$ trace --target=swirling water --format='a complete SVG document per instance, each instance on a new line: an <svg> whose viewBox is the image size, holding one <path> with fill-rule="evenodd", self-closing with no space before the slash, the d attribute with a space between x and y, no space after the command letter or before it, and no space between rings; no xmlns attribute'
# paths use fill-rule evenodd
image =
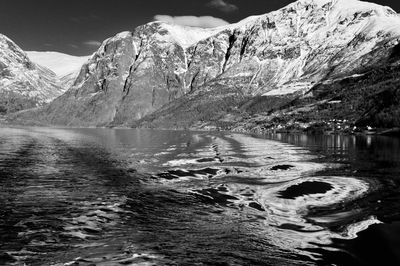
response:
<svg viewBox="0 0 400 266"><path fill-rule="evenodd" d="M372 261L362 251L377 239L391 248L392 261L396 260L396 242L383 234L397 231L395 222L399 219L398 203L399 144L397 140L388 138L290 135L275 135L262 138L230 133L108 129L0 128L0 264L13 265L292 265L367 264Z"/></svg>

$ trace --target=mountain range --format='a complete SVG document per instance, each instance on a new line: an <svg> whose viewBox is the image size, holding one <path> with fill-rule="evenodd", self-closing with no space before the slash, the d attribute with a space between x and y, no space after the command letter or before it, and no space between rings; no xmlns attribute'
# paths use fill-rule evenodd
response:
<svg viewBox="0 0 400 266"><path fill-rule="evenodd" d="M278 10L264 15L250 17L237 23L213 29L203 29L174 25L162 22L152 22L130 31L120 33L104 41L99 50L90 57L77 63L85 62L77 75L58 87L49 81L51 73L38 65L32 63L23 52L16 53L22 59L14 61L26 67L13 70L21 74L32 70L55 87L47 99L52 101L48 104L11 115L8 120L15 123L25 123L76 126L108 126L221 129L252 131L287 128L297 129L320 128L348 129L356 126L399 127L400 101L398 72L400 68L400 17L392 8L355 0L300 0ZM69 90L53 100L54 96L60 95L63 87ZM11 48L3 45L1 49L3 53ZM4 75L0 63L0 78ZM40 63L50 68L50 64ZM39 56L36 60L40 65Z"/></svg>

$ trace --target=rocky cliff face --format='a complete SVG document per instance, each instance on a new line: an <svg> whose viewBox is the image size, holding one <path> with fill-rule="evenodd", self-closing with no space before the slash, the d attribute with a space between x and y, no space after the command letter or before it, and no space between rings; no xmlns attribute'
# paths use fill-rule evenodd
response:
<svg viewBox="0 0 400 266"><path fill-rule="evenodd" d="M215 64L211 67L218 70L226 79L238 75L251 75L251 82L247 86L251 94L282 95L309 89L312 85L322 80L334 78L346 74L359 71L363 67L372 65L387 57L390 52L390 48L397 44L400 30L392 25L400 25L400 18L394 11L389 8L353 0L348 1L340 0L306 0L296 2L280 10L258 17L250 18L235 25L213 37L197 44L197 49L202 52L196 58L213 57L210 50L205 47L212 47L212 43L217 40L225 46L225 61L221 64ZM257 67L252 71L246 71L249 61Z"/></svg>
<svg viewBox="0 0 400 266"><path fill-rule="evenodd" d="M99 50L82 69L72 88L64 95L39 112L43 122L67 125L134 125L149 114L151 121L169 120L179 115L189 116L188 123L194 123L200 119L209 119L199 114L218 104L233 103L222 110L234 109L255 96L287 96L303 94L317 84L360 73L371 67L386 63L400 39L400 18L391 8L354 0L300 0L272 13L248 18L238 23L210 30L187 28L156 22L139 27L133 32L125 32L105 41ZM220 109L216 108L214 113L218 118Z"/></svg>
<svg viewBox="0 0 400 266"><path fill-rule="evenodd" d="M27 56L26 53L7 37L0 34L0 114L10 113L24 109L40 106L51 101L58 96L62 94L63 91L59 85L57 78L53 72L32 62Z"/></svg>

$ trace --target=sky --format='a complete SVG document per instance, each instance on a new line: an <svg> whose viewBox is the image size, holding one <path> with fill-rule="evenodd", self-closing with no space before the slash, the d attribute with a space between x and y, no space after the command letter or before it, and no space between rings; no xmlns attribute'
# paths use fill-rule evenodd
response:
<svg viewBox="0 0 400 266"><path fill-rule="evenodd" d="M10 38L26 51L56 51L74 55L89 55L96 51L102 41L122 31L131 30L138 26L156 20L161 20L194 26L209 27L237 22L251 15L257 15L267 13L285 6L295 0L1 0L0 11L0 32ZM375 3L392 7L395 11L400 12L400 0L371 0Z"/></svg>

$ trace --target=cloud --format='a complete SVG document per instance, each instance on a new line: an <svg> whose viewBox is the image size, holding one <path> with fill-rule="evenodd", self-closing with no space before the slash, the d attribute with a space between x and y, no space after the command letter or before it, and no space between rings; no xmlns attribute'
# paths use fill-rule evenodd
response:
<svg viewBox="0 0 400 266"><path fill-rule="evenodd" d="M85 45L90 46L92 46L99 47L101 44L102 43L96 40L89 40L82 43Z"/></svg>
<svg viewBox="0 0 400 266"><path fill-rule="evenodd" d="M193 16L178 16L160 15L156 15L154 18L155 21L160 21L178 25L195 27L206 28L212 28L222 26L229 24L228 22L222 19L213 17L211 16L199 16L201 17Z"/></svg>
<svg viewBox="0 0 400 266"><path fill-rule="evenodd" d="M74 44L68 44L68 46L73 47L71 48L77 49L80 47Z"/></svg>
<svg viewBox="0 0 400 266"><path fill-rule="evenodd" d="M223 0L211 0L208 4L207 2L207 6L213 8L220 10L220 11L228 13L236 11L239 9L236 5L229 3Z"/></svg>

